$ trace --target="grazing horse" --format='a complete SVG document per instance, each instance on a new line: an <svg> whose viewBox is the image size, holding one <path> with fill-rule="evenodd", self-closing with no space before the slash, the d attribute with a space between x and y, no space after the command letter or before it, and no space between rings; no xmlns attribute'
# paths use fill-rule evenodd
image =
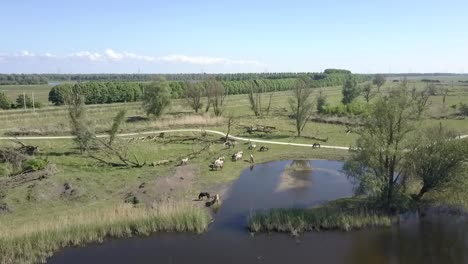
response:
<svg viewBox="0 0 468 264"><path fill-rule="evenodd" d="M256 148L256 144L250 144L248 148L250 150L255 149Z"/></svg>
<svg viewBox="0 0 468 264"><path fill-rule="evenodd" d="M185 158L181 160L181 165L186 165L187 164L189 159L187 158Z"/></svg>
<svg viewBox="0 0 468 264"><path fill-rule="evenodd" d="M312 146L312 148L320 148L320 144L318 143L314 143Z"/></svg>
<svg viewBox="0 0 468 264"><path fill-rule="evenodd" d="M203 200L204 197L207 197L207 199L210 199L210 194L207 192L201 192L198 197L198 200Z"/></svg>
<svg viewBox="0 0 468 264"><path fill-rule="evenodd" d="M268 151L269 149L269 148L265 146L261 146L259 150L260 151Z"/></svg>

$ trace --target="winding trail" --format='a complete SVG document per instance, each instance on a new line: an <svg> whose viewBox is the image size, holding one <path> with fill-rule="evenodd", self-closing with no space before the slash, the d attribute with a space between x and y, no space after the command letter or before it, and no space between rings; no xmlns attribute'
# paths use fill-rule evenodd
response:
<svg viewBox="0 0 468 264"><path fill-rule="evenodd" d="M163 130L142 132L128 133L117 134L118 137L130 137L163 133L193 132L197 132L201 133L203 132L220 135L221 136L227 136L224 132L214 130L194 129L175 129L171 130ZM240 137L229 135L229 138L240 141L244 141L251 142L278 145L294 146L301 147L312 147L312 144L294 143L275 141L248 138ZM0 137L0 140L44 140L67 139L71 139L76 138L73 136L27 136L23 137ZM325 145L321 145L321 148L336 149L345 150L349 150L350 147ZM110 136L108 135L97 135L96 137L101 138L105 138ZM457 138L459 139L468 138L468 135L462 135Z"/></svg>

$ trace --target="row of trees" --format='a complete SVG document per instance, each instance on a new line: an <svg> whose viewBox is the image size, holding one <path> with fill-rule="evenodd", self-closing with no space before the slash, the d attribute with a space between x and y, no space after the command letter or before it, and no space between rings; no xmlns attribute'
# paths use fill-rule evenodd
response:
<svg viewBox="0 0 468 264"><path fill-rule="evenodd" d="M38 108L42 107L42 103L35 101L33 103L33 98L26 94L25 95L21 94L16 98L15 102L14 102L7 96L2 92L0 92L0 109L4 109L5 110L9 109L24 108L24 107L29 108L34 108L32 107Z"/></svg>
<svg viewBox="0 0 468 264"><path fill-rule="evenodd" d="M313 79L320 78L325 75L336 74L346 75L347 74L351 74L351 71L338 69L327 69L322 73L300 72L245 73L207 74L208 73L168 74L0 74L0 84L45 84L52 81L70 82L93 81L113 81L148 82L162 78L163 78L169 81L187 81L202 80L212 78L221 81L234 81L260 79L279 79L298 78L305 75Z"/></svg>
<svg viewBox="0 0 468 264"><path fill-rule="evenodd" d="M121 102L132 102L141 100L142 95L145 85L141 83L123 82L80 82L82 83L70 84L62 84L53 87L49 93L48 100L55 105L61 105L65 104L66 98L68 93L73 90L79 91L82 96L84 96L84 104L101 104Z"/></svg>
<svg viewBox="0 0 468 264"><path fill-rule="evenodd" d="M0 74L0 85L23 85L42 84L46 84L48 83L48 79L46 76L37 74Z"/></svg>

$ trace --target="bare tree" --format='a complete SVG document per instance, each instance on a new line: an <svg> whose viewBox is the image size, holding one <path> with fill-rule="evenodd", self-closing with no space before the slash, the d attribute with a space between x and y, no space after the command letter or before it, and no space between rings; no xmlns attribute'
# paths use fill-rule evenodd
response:
<svg viewBox="0 0 468 264"><path fill-rule="evenodd" d="M273 97L273 93L270 93L268 105L266 109L266 115L269 115L271 107L272 97Z"/></svg>
<svg viewBox="0 0 468 264"><path fill-rule="evenodd" d="M301 136L301 132L302 132L308 120L313 113L313 102L309 98L312 93L309 81L306 76L298 79L293 90L293 97L289 98L289 102L293 117L295 120L296 126L297 136Z"/></svg>
<svg viewBox="0 0 468 264"><path fill-rule="evenodd" d="M261 99L262 95L262 90L260 85L258 81L254 80L249 82L249 91L248 96L251 109L254 113L256 117L260 117L261 118L263 116Z"/></svg>
<svg viewBox="0 0 468 264"><path fill-rule="evenodd" d="M229 138L229 136L232 126L234 126L237 122L237 121L233 115L232 113L227 116L227 131L225 139L225 142L227 142Z"/></svg>
<svg viewBox="0 0 468 264"><path fill-rule="evenodd" d="M211 105L213 108L213 110L216 116L221 116L224 109L224 101L227 94L226 92L225 94L225 89L222 83L213 78L210 78L202 82L205 90L208 101L206 111L208 111Z"/></svg>
<svg viewBox="0 0 468 264"><path fill-rule="evenodd" d="M202 100L201 100L203 95L205 94L204 87L202 83L186 82L186 86L185 97L187 101L187 102L193 110L197 113L198 113L199 109L201 109L203 105Z"/></svg>

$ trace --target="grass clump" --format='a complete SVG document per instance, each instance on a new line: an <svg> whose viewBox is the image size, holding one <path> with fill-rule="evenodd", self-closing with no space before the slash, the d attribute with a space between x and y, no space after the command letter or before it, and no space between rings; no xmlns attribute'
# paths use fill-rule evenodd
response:
<svg viewBox="0 0 468 264"><path fill-rule="evenodd" d="M0 230L0 263L32 263L43 262L55 252L62 248L69 246L76 246L91 242L102 242L105 238L114 237L126 237L134 235L148 235L154 232L189 232L200 233L205 231L210 221L210 216L205 210L185 204L163 204L153 209L135 208L130 205L120 205L61 216L53 220L49 219L38 219L32 223L24 223L20 226L12 226L4 225Z"/></svg>
<svg viewBox="0 0 468 264"><path fill-rule="evenodd" d="M248 227L251 232L288 232L294 235L308 231L331 230L338 230L347 231L367 227L386 226L390 226L392 221L390 216L377 211L367 209L366 202L363 200L355 198L335 200L321 207L313 208L274 209L264 213L255 213L248 218Z"/></svg>

